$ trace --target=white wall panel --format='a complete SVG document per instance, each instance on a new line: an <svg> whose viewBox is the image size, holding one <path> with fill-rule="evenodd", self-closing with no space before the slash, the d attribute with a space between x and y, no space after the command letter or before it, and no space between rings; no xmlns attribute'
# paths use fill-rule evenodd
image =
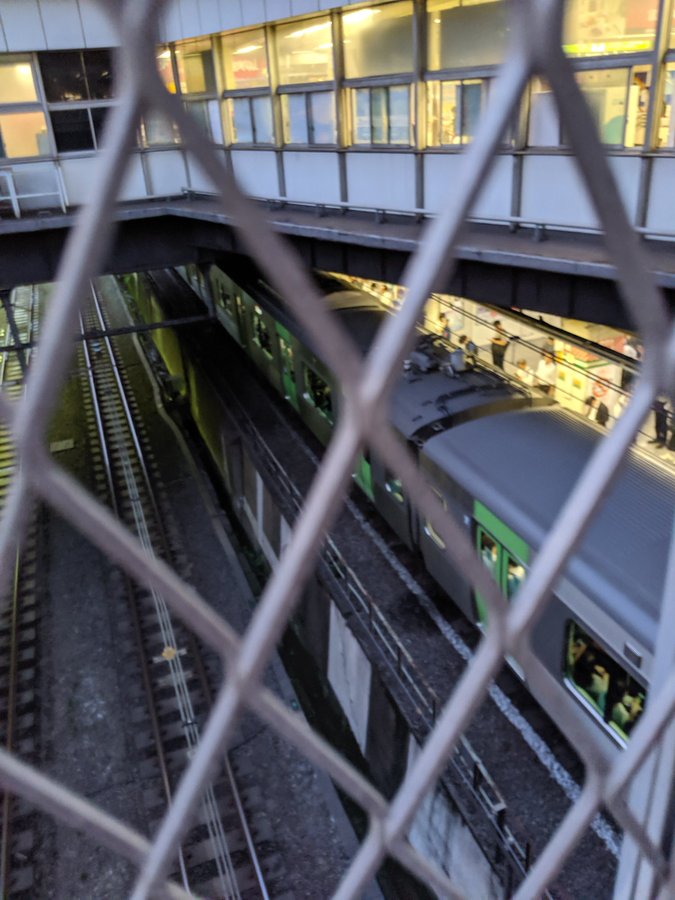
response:
<svg viewBox="0 0 675 900"><path fill-rule="evenodd" d="M164 14L161 19L159 32L161 42L167 42L177 40L183 37L182 30L182 24L179 6L179 0L173 0L167 7Z"/></svg>
<svg viewBox="0 0 675 900"><path fill-rule="evenodd" d="M411 210L415 208L415 160L413 154L397 153L351 152L346 154L347 172L347 198L350 205L397 210Z"/></svg>
<svg viewBox="0 0 675 900"><path fill-rule="evenodd" d="M597 226L597 220L591 207L587 193L579 178L572 158L552 155L544 156L527 155L523 161L523 171L521 216L536 223L585 226L592 227Z"/></svg>
<svg viewBox="0 0 675 900"><path fill-rule="evenodd" d="M4 29L1 14L0 15L0 52L6 52L8 48Z"/></svg>
<svg viewBox="0 0 675 900"><path fill-rule="evenodd" d="M198 0L200 21L203 32L206 34L220 31L222 28L219 10L218 0Z"/></svg>
<svg viewBox="0 0 675 900"><path fill-rule="evenodd" d="M582 181L571 156L536 155L524 157L522 205L521 216L537 223L589 227L599 227L585 184ZM614 156L609 158L610 165L618 182L619 190L631 221L635 221L639 186L640 162L639 157L627 157Z"/></svg>
<svg viewBox="0 0 675 900"><path fill-rule="evenodd" d="M80 0L80 13L84 34L85 46L89 48L118 46L120 42L118 30L112 18L105 15L101 4L95 0Z"/></svg>
<svg viewBox="0 0 675 900"><path fill-rule="evenodd" d="M148 174L148 190L155 195L164 196L179 193L188 186L187 172L182 152L178 150L150 152L145 155L146 170Z"/></svg>
<svg viewBox="0 0 675 900"><path fill-rule="evenodd" d="M207 175L201 166L193 156L187 155L186 160L189 178L189 186L192 190L213 193L217 191L216 187ZM226 150L215 148L215 154L225 166L226 160Z"/></svg>
<svg viewBox="0 0 675 900"><path fill-rule="evenodd" d="M280 197L276 157L274 151L241 150L231 149L231 155L234 173L242 189L252 196L276 199Z"/></svg>
<svg viewBox="0 0 675 900"><path fill-rule="evenodd" d="M439 213L444 206L445 200L452 192L454 187L463 176L465 158L464 154L442 154L428 153L424 159L424 208L430 212ZM513 160L510 154L496 158L471 215L480 218L503 219L509 216L511 207L511 180Z"/></svg>
<svg viewBox="0 0 675 900"><path fill-rule="evenodd" d="M348 628L344 618L333 603L331 603L328 661L328 679L349 722L361 750L365 753L370 700L370 692L372 668L362 649Z"/></svg>
<svg viewBox="0 0 675 900"><path fill-rule="evenodd" d="M10 51L47 49L47 45L37 0L0 0L0 14L9 52Z"/></svg>
<svg viewBox="0 0 675 900"><path fill-rule="evenodd" d="M61 161L61 169L69 204L74 205L81 205L89 200L95 186L99 181L100 158L92 156ZM117 196L116 200L130 200L143 198L147 195L140 154L132 154L129 163L126 175Z"/></svg>
<svg viewBox="0 0 675 900"><path fill-rule="evenodd" d="M84 35L77 0L40 0L40 10L48 49L81 48L84 44Z"/></svg>
<svg viewBox="0 0 675 900"><path fill-rule="evenodd" d="M269 21L273 21L279 19L287 18L292 15L291 8L291 0L265 0L265 4L266 16Z"/></svg>
<svg viewBox="0 0 675 900"><path fill-rule="evenodd" d="M441 869L451 876L453 881L463 895L476 900L489 900L503 895L503 888L469 828L444 792L432 789L420 806L408 834L411 845L438 864ZM420 749L414 738L409 737L408 770L419 755Z"/></svg>
<svg viewBox="0 0 675 900"><path fill-rule="evenodd" d="M19 206L22 212L41 209L61 208L61 204L56 169L53 163L45 161L11 166L13 182L18 196Z"/></svg>
<svg viewBox="0 0 675 900"><path fill-rule="evenodd" d="M117 198L119 200L129 200L140 199L146 197L148 192L146 186L140 154L132 154L130 160L127 171Z"/></svg>
<svg viewBox="0 0 675 900"><path fill-rule="evenodd" d="M63 159L60 163L61 170L66 192L68 204L72 206L82 205L90 198L97 181L98 165L98 159L94 156L75 159Z"/></svg>
<svg viewBox="0 0 675 900"><path fill-rule="evenodd" d="M286 151L283 155L287 197L291 200L321 203L336 203L340 202L339 161L337 153Z"/></svg>
<svg viewBox="0 0 675 900"><path fill-rule="evenodd" d="M221 26L222 30L227 30L241 27L243 24L243 18L240 0L218 0L220 13Z"/></svg>
<svg viewBox="0 0 675 900"><path fill-rule="evenodd" d="M651 182L646 224L649 228L659 232L675 233L675 218L673 211L675 192L675 158L654 158L652 162Z"/></svg>
<svg viewBox="0 0 675 900"><path fill-rule="evenodd" d="M291 0L291 4L292 10L291 15L295 16L315 12L319 10L320 8L318 0Z"/></svg>
<svg viewBox="0 0 675 900"><path fill-rule="evenodd" d="M265 5L264 0L243 0L242 4L242 12L243 24L257 24L265 21Z"/></svg>
<svg viewBox="0 0 675 900"><path fill-rule="evenodd" d="M179 12L181 35L185 37L193 37L202 35L204 32L200 19L200 12L197 0L179 0Z"/></svg>

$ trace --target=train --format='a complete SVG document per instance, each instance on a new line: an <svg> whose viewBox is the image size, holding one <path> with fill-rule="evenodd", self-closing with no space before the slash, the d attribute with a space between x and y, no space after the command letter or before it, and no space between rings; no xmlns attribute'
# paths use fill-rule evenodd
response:
<svg viewBox="0 0 675 900"><path fill-rule="evenodd" d="M478 553L507 598L513 597L581 471L604 431L595 424L576 417L536 391L513 384L486 366L449 365L447 350L433 338L423 337L406 362L392 399L391 420L444 507L469 530ZM610 747L623 747L643 712L650 682L675 499L675 478L661 466L632 451L613 489L559 581L532 635L533 650L587 728L601 731ZM285 401L322 443L328 442L340 410L340 387L277 293L249 263L177 268L179 278L213 308L218 321ZM399 481L375 456L363 455L354 478L401 539L421 557L427 569L462 613L480 628L486 627L486 605L448 555L442 538L418 512ZM331 274L313 273L326 302L364 353L388 312L374 296ZM200 378L184 371L193 416L215 459L222 456L199 394ZM205 366L183 354L171 360L171 349L162 350L170 369ZM126 286L137 299L144 293L139 275L126 279ZM535 698L544 701L536 683L526 685Z"/></svg>

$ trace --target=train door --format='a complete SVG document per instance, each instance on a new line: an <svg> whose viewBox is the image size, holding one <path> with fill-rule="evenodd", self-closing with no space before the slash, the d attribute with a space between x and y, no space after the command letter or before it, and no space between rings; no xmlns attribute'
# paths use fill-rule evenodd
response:
<svg viewBox="0 0 675 900"><path fill-rule="evenodd" d="M299 412L299 406L297 394L296 371L294 354L291 334L277 321L276 328L281 360L282 380L282 384L284 395L295 409Z"/></svg>
<svg viewBox="0 0 675 900"><path fill-rule="evenodd" d="M479 502L474 501L474 517L476 525L476 548L483 562L508 600L513 597L524 580L526 575L531 553L529 546L514 532L497 517ZM474 592L477 623L484 628L487 624L487 604L479 593ZM524 677L522 671L515 660L509 659L511 665L520 677Z"/></svg>

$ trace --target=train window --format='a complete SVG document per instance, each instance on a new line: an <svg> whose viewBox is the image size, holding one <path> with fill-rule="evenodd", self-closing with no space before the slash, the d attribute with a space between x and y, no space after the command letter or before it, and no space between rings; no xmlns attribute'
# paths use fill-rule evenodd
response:
<svg viewBox="0 0 675 900"><path fill-rule="evenodd" d="M304 371L305 389L305 398L310 401L323 416L331 423L334 421L332 412L331 393L331 389L325 380L309 367L305 366Z"/></svg>
<svg viewBox="0 0 675 900"><path fill-rule="evenodd" d="M495 580L498 580L498 547L496 541L482 529L480 529L479 538L479 550L482 561Z"/></svg>
<svg viewBox="0 0 675 900"><path fill-rule="evenodd" d="M505 552L505 584L504 584L506 596L509 600L516 594L525 578L526 570L522 563L516 558Z"/></svg>
<svg viewBox="0 0 675 900"><path fill-rule="evenodd" d="M625 742L642 714L646 695L644 687L629 675L615 659L574 621L570 620L567 625L565 673L567 683L575 693L582 697L595 715L601 718L617 737Z"/></svg>
<svg viewBox="0 0 675 900"><path fill-rule="evenodd" d="M216 304L226 312L230 317L234 317L234 310L233 297L224 282L220 279L216 279L214 283L215 289L215 298Z"/></svg>
<svg viewBox="0 0 675 900"><path fill-rule="evenodd" d="M399 503L403 504L405 501L402 484L400 478L386 469L384 483L385 489L390 496Z"/></svg>
<svg viewBox="0 0 675 900"><path fill-rule="evenodd" d="M271 358L272 356L272 343L268 327L262 310L259 306L255 305L253 311L253 341Z"/></svg>
<svg viewBox="0 0 675 900"><path fill-rule="evenodd" d="M429 520L425 520L424 531L439 548L443 550L445 549L446 545L440 534L435 529ZM444 510L447 510L447 502L440 492L436 488L431 487L432 492L434 493L440 502Z"/></svg>

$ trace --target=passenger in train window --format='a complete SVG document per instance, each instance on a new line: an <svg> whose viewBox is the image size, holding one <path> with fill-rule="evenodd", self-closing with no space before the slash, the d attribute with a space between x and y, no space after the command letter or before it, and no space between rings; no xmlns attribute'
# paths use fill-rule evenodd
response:
<svg viewBox="0 0 675 900"><path fill-rule="evenodd" d="M483 534L481 538L481 557L486 567L494 577L496 573L498 553L496 544L492 539L485 534Z"/></svg>
<svg viewBox="0 0 675 900"><path fill-rule="evenodd" d="M644 694L633 695L627 690L618 702L612 707L611 718L610 722L614 724L628 736L643 711L644 698Z"/></svg>
<svg viewBox="0 0 675 900"><path fill-rule="evenodd" d="M526 571L523 565L516 560L509 558L508 561L507 588L507 598L511 599L520 587L525 577Z"/></svg>

